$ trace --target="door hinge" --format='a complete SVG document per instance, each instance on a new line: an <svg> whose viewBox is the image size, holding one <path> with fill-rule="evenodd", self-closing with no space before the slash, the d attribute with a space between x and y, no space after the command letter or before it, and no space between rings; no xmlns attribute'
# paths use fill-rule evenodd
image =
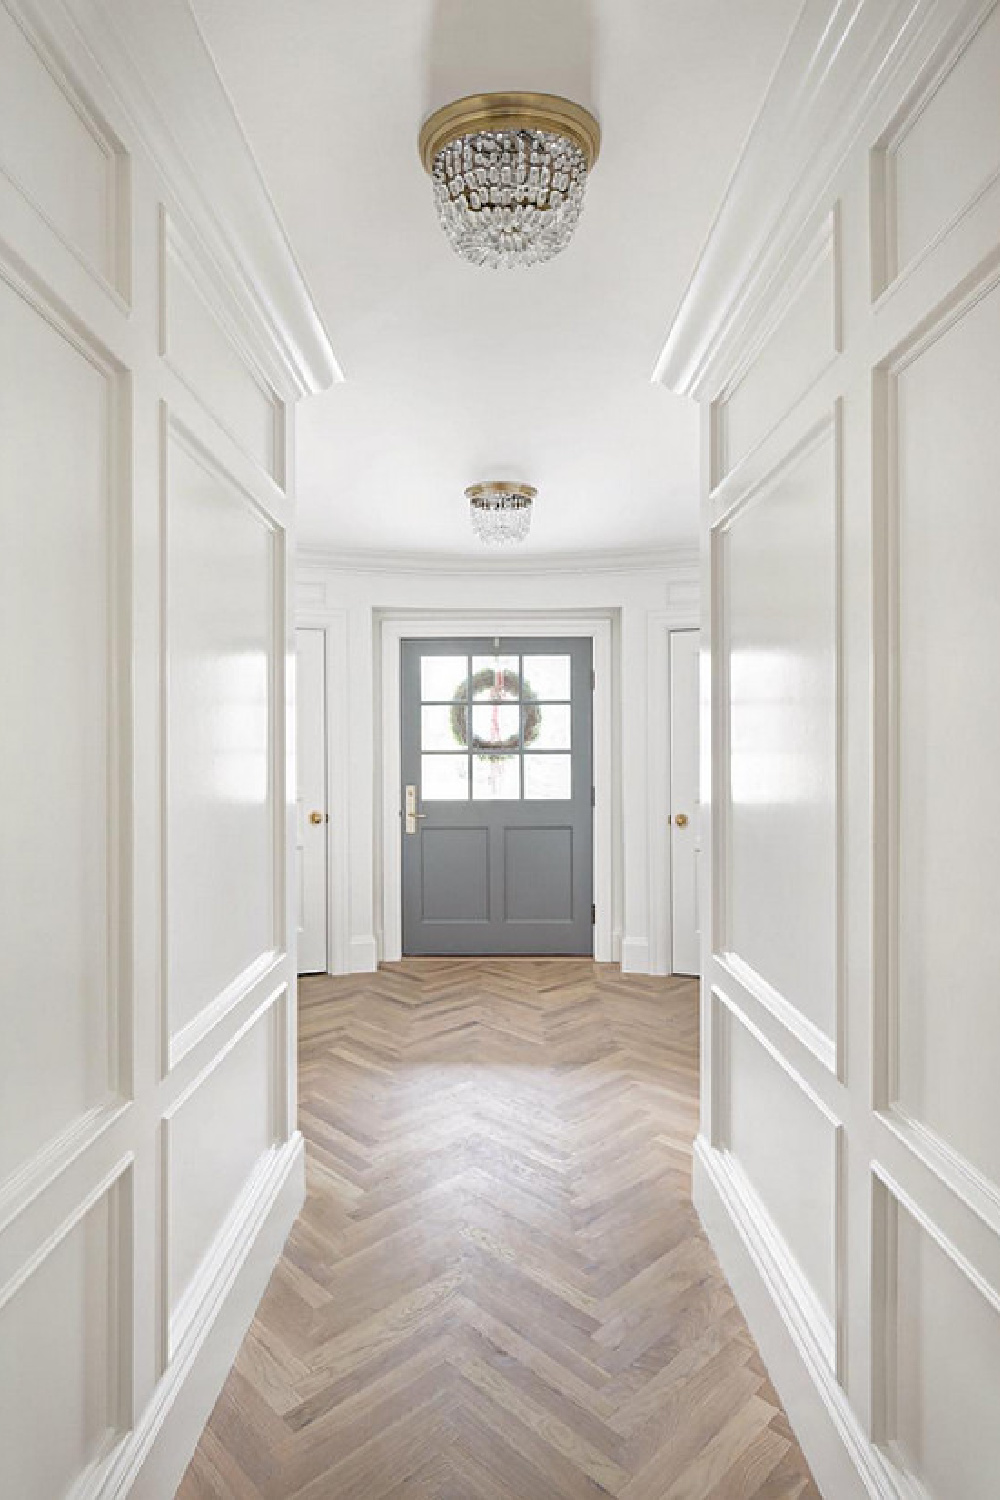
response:
<svg viewBox="0 0 1000 1500"><path fill-rule="evenodd" d="M592 807L596 807L596 787L592 786L591 791L591 803Z"/></svg>
<svg viewBox="0 0 1000 1500"><path fill-rule="evenodd" d="M591 919L592 925L596 925L596 903L593 903L591 910Z"/></svg>
<svg viewBox="0 0 1000 1500"><path fill-rule="evenodd" d="M591 675L591 686L593 692L596 688L596 670L592 668Z"/></svg>

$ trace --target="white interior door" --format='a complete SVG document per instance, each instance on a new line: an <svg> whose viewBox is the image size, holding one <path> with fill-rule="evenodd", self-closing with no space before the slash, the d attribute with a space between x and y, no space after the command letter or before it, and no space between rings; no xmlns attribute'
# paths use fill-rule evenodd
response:
<svg viewBox="0 0 1000 1500"><path fill-rule="evenodd" d="M699 702L698 669L699 633L696 629L671 632L670 639L670 804L672 970L676 973L694 975L700 973L700 938L698 904L698 710Z"/></svg>
<svg viewBox="0 0 1000 1500"><path fill-rule="evenodd" d="M325 635L319 628L300 628L296 631L297 653L296 708L298 929L297 934L298 973L326 972L328 964L328 941L327 926L328 898L326 750Z"/></svg>

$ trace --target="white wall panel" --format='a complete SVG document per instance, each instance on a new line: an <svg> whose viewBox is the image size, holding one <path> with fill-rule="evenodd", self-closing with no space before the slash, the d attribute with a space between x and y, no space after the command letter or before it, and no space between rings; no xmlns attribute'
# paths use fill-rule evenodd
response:
<svg viewBox="0 0 1000 1500"><path fill-rule="evenodd" d="M124 195L125 169L119 145L67 76L64 64L43 55L39 44L30 40L4 5L0 3L0 164L77 253L109 282L117 283L123 268L119 266L119 217L127 205Z"/></svg>
<svg viewBox="0 0 1000 1500"><path fill-rule="evenodd" d="M722 787L727 855L723 945L827 1038L835 1035L837 986L837 494L834 431L830 428L802 454L777 472L726 525L719 540L724 594L724 645L728 691L728 785Z"/></svg>
<svg viewBox="0 0 1000 1500"><path fill-rule="evenodd" d="M711 936L704 951L702 1133L696 1145L695 1198L826 1500L986 1500L1000 1493L1000 1045L998 879L1000 860L1000 6L996 0L804 1L796 25L658 366L675 390L701 401L703 443L703 766Z"/></svg>
<svg viewBox="0 0 1000 1500"><path fill-rule="evenodd" d="M167 783L167 1003L169 1031L174 1037L278 945L280 922L276 901L275 850L274 720L276 611L282 610L275 569L277 541L272 522L221 471L173 433L168 442L166 523Z"/></svg>
<svg viewBox="0 0 1000 1500"><path fill-rule="evenodd" d="M995 1094L1000 1050L1000 1005L995 1004L1000 966L1000 927L996 912L997 872L1000 868L1000 695L997 670L1000 618L997 561L1000 556L1000 507L996 504L1000 454L1000 287L995 285L920 345L895 376L898 508L899 670L898 777L898 1098L903 1111L932 1130L995 1184L1000 1185L1000 1128L996 1117L981 1106Z"/></svg>
<svg viewBox="0 0 1000 1500"><path fill-rule="evenodd" d="M281 403L239 346L216 307L204 273L164 213L163 231L164 287L163 337L165 353L177 371L227 430L270 476L283 480L279 458Z"/></svg>
<svg viewBox="0 0 1000 1500"><path fill-rule="evenodd" d="M996 1292L941 1236L924 1225L879 1181L875 1191L885 1196L886 1250L889 1260L886 1282L890 1290L887 1342L879 1368L885 1383L886 1440L894 1462L928 1494L948 1500L995 1500L1000 1463L1000 1426L997 1422L996 1349L1000 1339L1000 1306Z"/></svg>
<svg viewBox="0 0 1000 1500"><path fill-rule="evenodd" d="M293 402L333 378L333 357L190 8L183 0L125 7L82 0L0 0L0 866L0 1493L4 1500L173 1496L303 1198L303 1145L295 1127L295 956L286 950L293 813L285 662L293 647L285 586L292 501L284 491Z"/></svg>
<svg viewBox="0 0 1000 1500"><path fill-rule="evenodd" d="M1000 10L993 7L987 20L952 62L944 77L910 106L887 153L890 248L893 216L895 227L894 262L901 271L941 234L1000 172L1000 110L982 107L984 101L995 95L1000 71Z"/></svg>
<svg viewBox="0 0 1000 1500"><path fill-rule="evenodd" d="M19 354L0 365L0 480L5 498L0 532L0 756L5 791L0 860L0 965L5 1002L0 1060L0 1181L29 1163L32 1157L103 1101L114 1087L112 1056L115 1005L111 897L116 749L113 723L111 543L126 532L125 505L112 489L115 383L111 368L54 322L46 309L0 278L0 345Z"/></svg>
<svg viewBox="0 0 1000 1500"><path fill-rule="evenodd" d="M716 403L718 479L735 467L787 412L838 350L838 272L836 216L832 213L824 223L818 240L809 245L801 265L788 276L778 314L745 368Z"/></svg>
<svg viewBox="0 0 1000 1500"><path fill-rule="evenodd" d="M15 1500L51 1500L68 1494L77 1480L96 1467L120 1423L121 1379L119 1328L127 1325L126 1309L122 1304L122 1276L128 1274L118 1250L124 1192L120 1182L103 1192L86 1212L58 1232L12 1284L0 1290L0 1494ZM43 1436L38 1431L38 1412L52 1413Z"/></svg>
<svg viewBox="0 0 1000 1500"><path fill-rule="evenodd" d="M168 1314L173 1323L170 1350L176 1347L178 1311L198 1271L234 1209L255 1165L276 1139L274 1085L279 1035L274 1002L200 1075L178 1101L164 1123L165 1217L167 1245Z"/></svg>
<svg viewBox="0 0 1000 1500"><path fill-rule="evenodd" d="M729 1007L717 1002L719 1044L726 1059L724 1096L718 1103L724 1123L723 1142L735 1157L790 1252L832 1331L836 1315L836 1264L838 1172L836 1123Z"/></svg>

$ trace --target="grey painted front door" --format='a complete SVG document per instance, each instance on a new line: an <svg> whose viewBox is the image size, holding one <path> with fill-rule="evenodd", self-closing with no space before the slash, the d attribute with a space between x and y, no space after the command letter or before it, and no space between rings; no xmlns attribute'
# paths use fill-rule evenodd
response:
<svg viewBox="0 0 1000 1500"><path fill-rule="evenodd" d="M403 952L409 955L589 954L593 953L592 894L592 645L589 638L406 641L402 642Z"/></svg>

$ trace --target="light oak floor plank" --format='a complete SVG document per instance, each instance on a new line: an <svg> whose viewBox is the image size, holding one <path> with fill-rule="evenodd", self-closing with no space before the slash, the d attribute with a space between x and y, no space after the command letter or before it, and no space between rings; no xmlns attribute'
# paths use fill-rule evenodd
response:
<svg viewBox="0 0 1000 1500"><path fill-rule="evenodd" d="M300 985L300 1121L308 1150L307 1200L176 1500L700 1500L818 1500L818 1492L690 1201L690 1171L698 1104L698 1007L694 981L635 977L583 960L419 959L385 967L375 975L306 979Z"/></svg>

